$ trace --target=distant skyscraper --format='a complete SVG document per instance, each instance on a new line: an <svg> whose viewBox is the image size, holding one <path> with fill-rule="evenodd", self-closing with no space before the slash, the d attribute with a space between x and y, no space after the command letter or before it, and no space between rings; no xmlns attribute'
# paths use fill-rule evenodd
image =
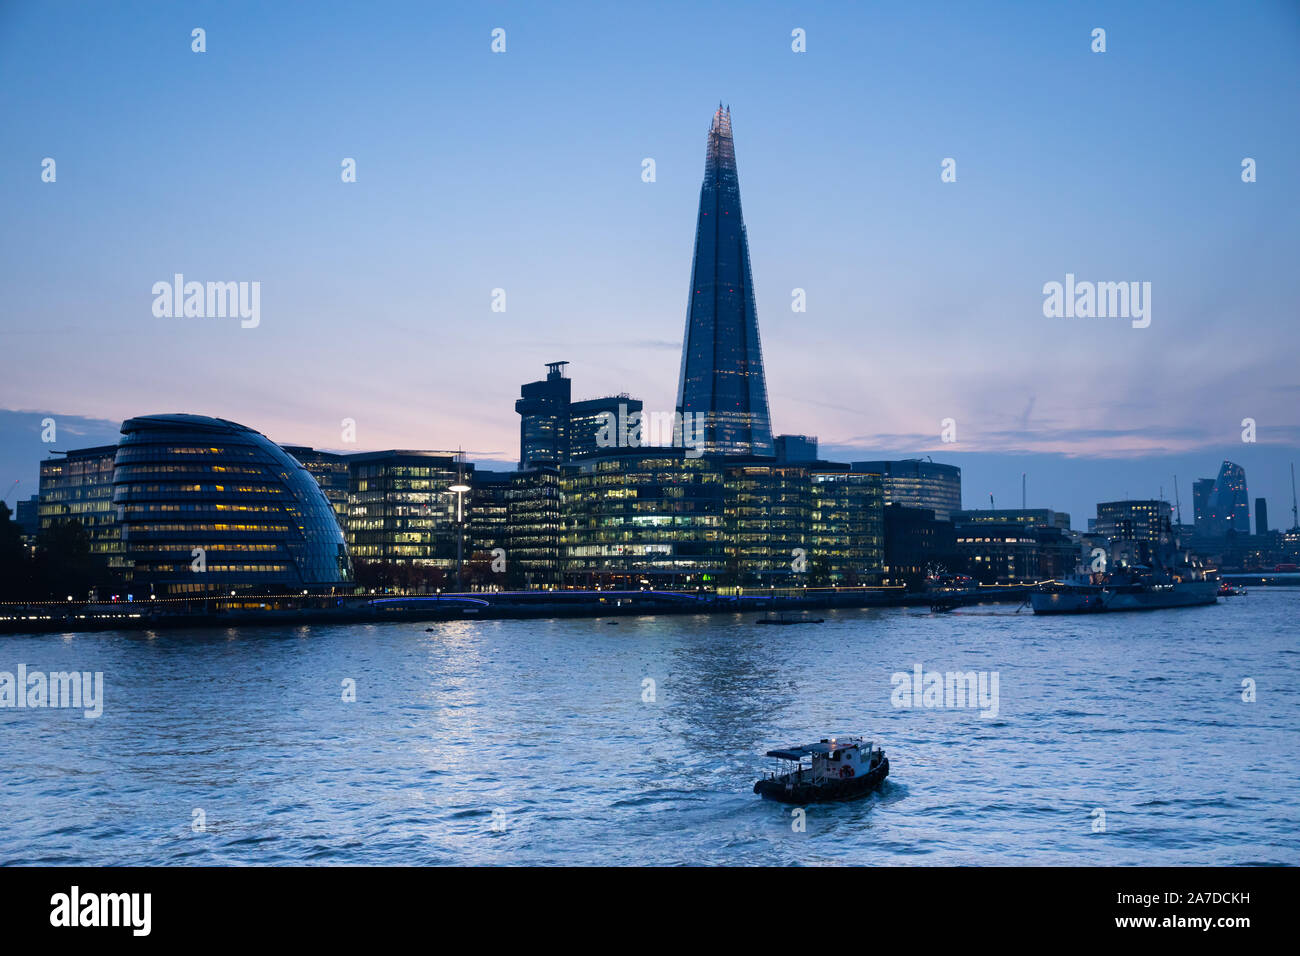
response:
<svg viewBox="0 0 1300 956"><path fill-rule="evenodd" d="M1209 517L1211 532L1217 535L1225 534L1230 530L1242 534L1250 534L1248 490L1245 473L1242 467L1229 461L1223 461L1210 502Z"/></svg>
<svg viewBox="0 0 1300 956"><path fill-rule="evenodd" d="M1266 499L1260 497L1255 500L1256 526L1256 535L1268 535L1269 529L1268 515Z"/></svg>
<svg viewBox="0 0 1300 956"><path fill-rule="evenodd" d="M546 379L521 386L521 398L516 401L516 410L521 416L519 469L526 469L541 465L560 465L569 459L569 424L571 393L571 381L563 374L563 367L570 363L561 361L547 364L548 373Z"/></svg>
<svg viewBox="0 0 1300 956"><path fill-rule="evenodd" d="M746 232L743 220L729 108L718 107L708 134L704 180L701 193L677 404L677 412L704 414L702 451L706 454L772 456L774 451Z"/></svg>
<svg viewBox="0 0 1300 956"><path fill-rule="evenodd" d="M1207 535L1212 533L1210 525L1210 506L1214 491L1215 483L1214 479L1206 478L1195 481L1193 485L1194 519L1194 526L1196 534Z"/></svg>

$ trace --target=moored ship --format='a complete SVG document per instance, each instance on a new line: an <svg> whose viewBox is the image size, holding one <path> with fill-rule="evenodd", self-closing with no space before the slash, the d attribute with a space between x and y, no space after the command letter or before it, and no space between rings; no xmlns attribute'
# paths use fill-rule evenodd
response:
<svg viewBox="0 0 1300 956"><path fill-rule="evenodd" d="M1154 540L1129 534L1112 538L1108 548L1093 548L1091 568L1077 568L1074 574L1063 580L1047 582L1030 595L1030 603L1035 614L1077 614L1190 607L1217 603L1220 585L1218 570L1206 566L1196 554L1181 548L1178 536L1166 515L1161 520Z"/></svg>
<svg viewBox="0 0 1300 956"><path fill-rule="evenodd" d="M1035 614L1073 614L1186 607L1217 603L1218 583L1212 580L1184 580L1146 568L1134 568L1110 574L1094 574L1044 586L1029 597Z"/></svg>

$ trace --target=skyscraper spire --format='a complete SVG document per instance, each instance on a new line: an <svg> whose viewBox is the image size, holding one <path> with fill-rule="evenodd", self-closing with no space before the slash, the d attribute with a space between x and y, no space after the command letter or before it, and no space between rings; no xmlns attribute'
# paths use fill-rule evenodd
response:
<svg viewBox="0 0 1300 956"><path fill-rule="evenodd" d="M701 192L677 406L678 413L696 413L705 454L770 456L774 453L746 230L743 222L730 113L720 102L707 137L705 174Z"/></svg>

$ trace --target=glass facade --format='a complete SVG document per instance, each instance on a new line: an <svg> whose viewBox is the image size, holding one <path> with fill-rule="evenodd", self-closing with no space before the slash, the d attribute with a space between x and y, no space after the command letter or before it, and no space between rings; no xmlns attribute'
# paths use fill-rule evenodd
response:
<svg viewBox="0 0 1300 956"><path fill-rule="evenodd" d="M124 422L113 469L113 502L117 509L124 559L137 588L148 585L160 596L241 590L325 589L350 583L352 574L343 534L317 481L296 460L258 432L229 421L193 415L164 415L135 418Z"/></svg>
<svg viewBox="0 0 1300 956"><path fill-rule="evenodd" d="M507 534L508 580L514 586L529 588L558 586L562 580L563 565L561 545L563 530L560 468L540 467L514 473L506 493L508 530Z"/></svg>
<svg viewBox="0 0 1300 956"><path fill-rule="evenodd" d="M472 563L474 583L485 585L505 583L505 577L493 574L491 570L495 549L508 547L508 493L514 473L474 469L471 478L471 491L466 503L467 525L465 550L466 558Z"/></svg>
<svg viewBox="0 0 1300 956"><path fill-rule="evenodd" d="M459 533L456 493L449 489L461 481L472 486L473 464L458 465L454 453L392 450L348 456L351 468L346 538L353 557L363 561L426 565L450 570L456 568ZM470 501L464 499L460 518L465 518Z"/></svg>
<svg viewBox="0 0 1300 956"><path fill-rule="evenodd" d="M679 584L706 574L715 578L725 570L723 511L724 487L722 470L707 458L688 458L678 449L629 449L625 452L575 462L561 469L561 488L564 504L563 541L566 579L573 584L672 578Z"/></svg>
<svg viewBox="0 0 1300 956"><path fill-rule="evenodd" d="M676 411L703 415L702 437L704 454L772 456L774 452L746 229L743 220L729 108L718 107L707 138L705 175L701 191Z"/></svg>
<svg viewBox="0 0 1300 956"><path fill-rule="evenodd" d="M1208 535L1212 534L1209 517L1210 513L1211 500L1214 494L1215 480L1210 478L1196 480L1193 485L1194 521L1195 532L1199 535Z"/></svg>
<svg viewBox="0 0 1300 956"><path fill-rule="evenodd" d="M641 400L631 398L626 394L574 402L570 407L570 460L604 453L617 446L618 431L624 424L639 421L637 417L643 410L643 404ZM607 441L611 437L615 438L615 445L601 444L600 437L603 431Z"/></svg>
<svg viewBox="0 0 1300 956"><path fill-rule="evenodd" d="M809 553L810 583L817 585L863 585L879 583L884 559L883 482L878 474L824 470L814 465L810 472L812 498L810 516Z"/></svg>
<svg viewBox="0 0 1300 956"><path fill-rule="evenodd" d="M937 519L946 520L961 509L961 473L959 467L922 460L911 459L898 461L870 461L853 463L852 471L875 473L882 477L885 504L900 504L906 507L933 510Z"/></svg>
<svg viewBox="0 0 1300 956"><path fill-rule="evenodd" d="M817 460L818 438L814 436L784 434L775 437L775 455L778 460L790 462L800 461L813 462Z"/></svg>
<svg viewBox="0 0 1300 956"><path fill-rule="evenodd" d="M350 471L349 456L321 451L302 446L281 446L314 477L330 504L341 528L346 528L347 500L350 483Z"/></svg>
<svg viewBox="0 0 1300 956"><path fill-rule="evenodd" d="M108 566L120 569L123 565L121 534L113 501L113 478L117 445L107 445L65 452L62 458L46 459L40 463L40 481L37 514L40 530L47 530L56 523L71 519L80 522L89 534L91 555Z"/></svg>
<svg viewBox="0 0 1300 956"><path fill-rule="evenodd" d="M1095 531L1110 541L1110 557L1113 562L1133 564L1151 564L1158 553L1161 545L1172 541L1173 535L1171 518L1172 508L1166 500L1126 500L1098 504Z"/></svg>
<svg viewBox="0 0 1300 956"><path fill-rule="evenodd" d="M547 364L548 372L546 379L521 385L521 398L516 401L515 409L521 417L520 430L520 469L527 469L541 464L558 465L569 459L569 421L571 397L571 382L563 373L566 362L555 362Z"/></svg>
<svg viewBox="0 0 1300 956"><path fill-rule="evenodd" d="M723 456L688 458L677 449L641 449L574 462L562 470L565 578L568 584L656 582L678 586L710 585L761 586L873 584L881 574L884 544L882 484L879 475L850 472L849 466L823 462L782 463L766 458Z"/></svg>
<svg viewBox="0 0 1300 956"><path fill-rule="evenodd" d="M1208 523L1211 535L1223 535L1230 531L1242 534L1250 534L1249 503L1245 471L1241 466L1229 461L1224 461L1215 483L1208 510Z"/></svg>
<svg viewBox="0 0 1300 956"><path fill-rule="evenodd" d="M738 585L787 585L807 580L809 557L808 551L812 497L808 471L804 466L766 462L728 465L725 470L725 517L728 581Z"/></svg>

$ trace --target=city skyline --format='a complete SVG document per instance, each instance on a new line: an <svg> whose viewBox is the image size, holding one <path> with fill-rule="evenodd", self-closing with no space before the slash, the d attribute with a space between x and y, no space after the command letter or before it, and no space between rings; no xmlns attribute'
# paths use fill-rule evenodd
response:
<svg viewBox="0 0 1300 956"><path fill-rule="evenodd" d="M1237 940L1278 921L1274 871L1300 863L1300 812L1292 757L1300 740L1299 310L1293 277L1300 257L1300 0L983 0L489 4L132 0L12 0L0 11L0 635L0 720L8 759L0 867L18 872L5 919L23 938L67 930L104 937L311 939L414 922L426 897L411 868L689 869L898 867L937 875L877 899L857 935L915 925L956 892L1009 942L1080 930L1106 939L1171 928ZM271 868L294 867L289 896L259 887ZM317 912L323 891L348 903L350 919Z"/></svg>
<svg viewBox="0 0 1300 956"><path fill-rule="evenodd" d="M756 295L764 315L773 432L817 434L827 458L931 457L963 467L969 508L985 495L1018 505L1020 472L1029 471L1030 501L1085 516L1084 501L1165 495L1233 459L1251 474L1251 493L1286 507L1297 433L1289 298L1278 281L1298 249L1288 212L1298 189L1280 164L1295 152L1294 88L1280 81L1297 39L1282 5L1254 7L1225 25L1197 7L1178 21L1116 5L1082 14L1037 10L1008 41L963 42L975 12L953 11L938 21L907 12L804 15L808 53L791 52L788 16L772 7L733 25L721 10L702 13L701 34L726 22L737 47L700 58L709 38L653 22L637 37L613 28L597 8L555 24L522 10L507 16L508 52L491 53L488 21L463 11L438 22L447 49L423 59L393 27L368 22L350 36L338 10L324 9L317 40L282 50L303 68L295 85L235 74L289 36L291 17L239 7L212 14L206 53L190 52L187 24L157 18L131 31L95 12L58 27L21 9L7 10L10 26L35 30L66 75L16 107L10 133L60 158L58 182L41 183L39 157L7 151L0 188L18 226L5 239L7 311L0 327L9 372L0 388L4 483L35 492L28 442L48 414L67 424L98 413L112 427L132 416L185 411L242 421L278 442L344 450L465 447L478 461L514 461L514 391L547 361L570 360L577 399L628 390L654 409L672 409L688 241L682 223L694 213L700 112L722 98L743 111ZM262 281L264 317L256 329L214 319L155 318L149 288L179 271L198 280ZM1142 330L1108 319L1045 319L1041 286L1076 273L1081 279L1153 282L1153 323ZM111 93L165 112L220 70L228 101L205 102L215 152L170 138L147 146L138 121L93 98ZM464 103L436 102L436 122L379 121L352 104L419 76L469 82ZM1052 97L1106 118L1114 136L1076 137L1065 152L1046 148L1033 117ZM1161 82L1161 67L1195 50L1206 71L1193 92L1217 150L1203 155L1186 91ZM619 97L575 86L584 68L626 80L651 61L678 68ZM302 118L252 152L240 146L239 121L272 109ZM392 61L348 88L311 59L323 52ZM141 55L100 94L84 93L107 48ZM29 70L35 44L18 49L15 29L0 32L0 76ZM534 76L538 45L563 37L575 59ZM1222 144L1237 139L1260 164L1259 181L1245 184ZM853 80L858 101L844 95L844 72L865 43L875 55ZM1093 19L1108 21L1109 50L1089 50ZM934 47L923 54L905 38L924 19ZM566 95L546 122L529 110L560 89ZM343 157L356 157L358 182L339 181ZM1258 422L1257 444L1239 442L1245 417ZM357 422L356 446L340 443L342 419ZM149 69L167 69L175 90L151 83ZM808 312L790 311L792 289L806 291ZM957 182L941 182L944 158L956 157ZM923 130L909 116L923 100L931 110ZM509 295L505 313L490 311L495 288ZM942 58L963 82L932 75ZM952 418L957 443L941 441L942 421ZM643 182L644 159L655 159L655 181ZM1014 84L1039 69L1038 89ZM436 151L449 133L464 149ZM1249 329L1222 348L1223 330ZM192 217L165 212L190 201Z"/></svg>

